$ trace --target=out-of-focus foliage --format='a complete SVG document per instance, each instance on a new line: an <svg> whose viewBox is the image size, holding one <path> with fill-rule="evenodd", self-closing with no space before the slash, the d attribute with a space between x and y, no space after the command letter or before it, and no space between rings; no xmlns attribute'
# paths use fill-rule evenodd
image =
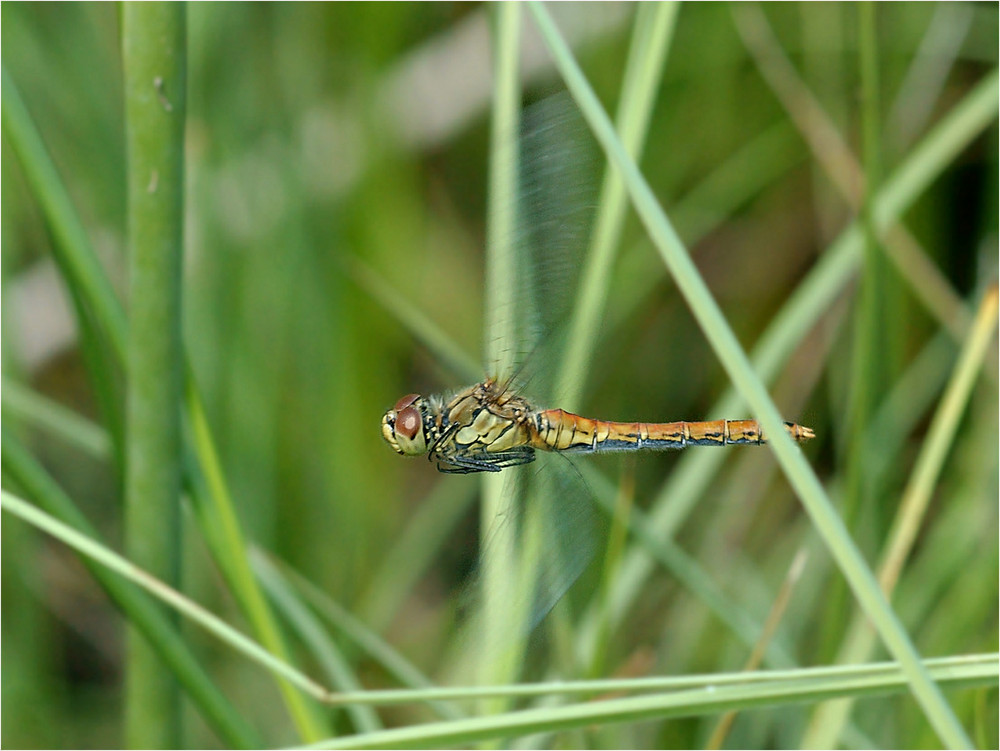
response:
<svg viewBox="0 0 1000 751"><path fill-rule="evenodd" d="M190 4L184 336L242 522L254 544L284 560L371 626L433 678L445 681L457 593L475 561L477 522L473 479L440 476L425 462L397 458L380 440L379 418L400 395L465 386L462 376L433 359L359 279L358 263L442 328L476 362L481 352L490 68L489 7L450 3ZM749 22L726 3L682 6L641 166L744 346L749 349L855 211L837 194L744 45ZM113 746L121 742L121 621L67 550L5 518L3 537L4 746ZM124 289L125 186L121 58L117 9L111 4L5 4L2 9L3 62L31 111L109 275ZM924 656L997 649L997 390L995 369L986 368L944 469L927 528L893 602ZM726 377L634 217L629 218L615 274L610 310L586 389L586 412L607 419L701 419L726 387ZM917 141L997 63L997 6L878 5L882 174L890 174ZM5 138L2 155L3 375L91 418L97 415L42 216ZM811 544L807 521L768 453L734 450L677 540L741 607L763 620L797 547ZM953 163L905 217L908 229L957 295L973 306L997 271L997 159L995 126ZM660 571L610 640L606 671L675 674L739 669L748 650L716 621L700 599ZM843 487L854 340L849 314L857 299L848 288L791 359L771 393L787 415L817 430L808 452L834 496ZM859 150L857 10L848 4L781 4L762 8L778 41L854 152ZM878 556L958 345L946 345L948 360L931 378L926 399L887 427L891 440L871 446L873 463L884 464L867 502L848 522L870 561ZM830 662L854 606L825 553L815 548L787 615L782 644L802 665ZM107 538L117 543L122 510L115 469L39 426L7 414L3 415ZM552 8L609 111L618 101L634 8L621 3ZM273 744L296 740L270 677L193 629L187 634L226 693ZM941 327L890 264L881 400L887 397ZM852 720L877 746L937 745L912 699L875 699L861 703ZM708 718L610 728L593 742L612 747L701 745L716 721ZM744 747L796 745L810 708L786 708L741 716L728 742ZM241 621L192 525L185 539L184 591L238 625ZM679 459L676 455L598 461L610 477L635 472L637 507L644 508ZM415 573L393 556L426 503L452 504L448 529L418 539L428 567ZM525 36L526 103L561 89L535 33ZM363 684L392 685L381 669L344 643ZM967 725L983 700L970 692L949 697ZM192 711L188 735L193 746L217 743ZM387 726L426 717L416 709L384 712ZM996 693L990 693L984 722L996 744ZM333 726L350 733L352 718L337 714Z"/></svg>

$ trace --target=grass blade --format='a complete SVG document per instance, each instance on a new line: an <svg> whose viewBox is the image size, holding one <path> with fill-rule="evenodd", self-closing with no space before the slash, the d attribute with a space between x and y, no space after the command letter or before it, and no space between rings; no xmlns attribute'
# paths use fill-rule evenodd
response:
<svg viewBox="0 0 1000 751"><path fill-rule="evenodd" d="M17 419L31 422L35 426L59 436L68 443L75 446L87 455L99 460L108 460L111 454L111 445L108 433L98 426L69 409L5 377L3 381L2 394L4 412Z"/></svg>
<svg viewBox="0 0 1000 751"><path fill-rule="evenodd" d="M602 186L589 249L585 257L571 317L568 324L566 349L553 395L558 397L565 410L576 411L608 298L611 272L628 206L624 186L616 170L607 169ZM641 159L654 101L659 88L678 9L677 2L638 5L617 119L617 127L625 147L637 162Z"/></svg>
<svg viewBox="0 0 1000 751"><path fill-rule="evenodd" d="M504 374L512 372L515 340L517 335L518 263L515 244L518 228L519 149L518 145L521 105L519 68L521 13L518 3L502 3L494 7L494 70L495 80L491 126L485 281L485 354L487 362ZM517 574L523 564L515 540L516 525L504 524L482 555L483 623L481 648L490 656L495 644L509 644L500 657L483 660L481 679L485 684L512 681L524 646L517 609L512 607L520 580ZM494 523L517 498L518 486L495 473L484 473L481 518L482 539L487 538Z"/></svg>
<svg viewBox="0 0 1000 751"><path fill-rule="evenodd" d="M186 108L186 7L170 3L126 3L123 8L123 38L128 166L130 313L127 359L126 463L125 486L125 549L137 564L176 587L180 569L181 415L179 408L183 368L180 315L183 249L184 135ZM136 747L171 747L181 743L180 696L173 678L163 670L158 656L141 631L128 629L125 719L127 744Z"/></svg>
<svg viewBox="0 0 1000 751"><path fill-rule="evenodd" d="M912 475L900 502L887 545L881 556L878 571L879 583L888 597L893 592L905 561L911 552L928 507L935 484L956 434L961 417L967 404L997 323L997 289L995 285L987 294L981 305L970 335L958 359L951 379L932 422ZM846 699L824 704L815 712L803 740L802 747L831 747L835 745L853 706L853 701ZM855 663L867 659L874 646L874 635L862 613L857 613L848 628L837 657L837 663Z"/></svg>
<svg viewBox="0 0 1000 751"><path fill-rule="evenodd" d="M865 610L875 623L890 652L899 660L910 680L914 694L937 731L950 747L968 747L971 743L939 690L920 663L919 656L889 605L818 480L784 429L781 417L752 366L643 177L617 138L612 125L543 6L535 1L530 7L569 88L610 159L622 172L637 211L720 361L762 425L778 461Z"/></svg>
<svg viewBox="0 0 1000 751"><path fill-rule="evenodd" d="M701 677L702 686L651 695L575 703L557 707L532 709L448 722L437 722L326 741L308 748L438 748L469 745L482 740L618 723L704 715L728 711L816 702L838 695L872 696L902 693L907 689L907 675L898 665L871 670L868 666L851 666L857 673L818 673L816 669L795 672L791 676L762 684L748 683L731 685L716 683L716 677L725 680L728 676ZM978 655L955 663L939 664L929 661L926 669L939 681L955 687L995 686L997 682L996 655ZM737 674L746 682L748 673Z"/></svg>
<svg viewBox="0 0 1000 751"><path fill-rule="evenodd" d="M53 237L52 248L55 259L65 279L76 314L85 358L92 375L92 381L112 442L112 447L120 467L122 456L122 421L118 396L112 389L111 364L106 362L104 348L108 343L120 366L124 361L126 322L120 303L93 251L85 230L74 209L69 195L14 82L4 68L2 72L2 123L46 220Z"/></svg>
<svg viewBox="0 0 1000 751"><path fill-rule="evenodd" d="M876 202L875 212L881 232L891 226L954 158L996 118L998 103L998 76L995 70L942 120L912 152L885 184ZM861 235L857 225L850 225L826 251L758 340L752 358L755 369L765 381L773 381L785 361L850 281L858 266L861 256ZM686 453L662 487L648 515L650 532L662 538L672 537L718 470L725 457L719 452ZM620 620L637 595L652 566L652 561L644 550L636 548L627 555L614 590L615 599L612 604L616 618ZM706 414L720 416L737 413L745 406L735 388L730 388ZM581 636L585 643L593 639L591 628L584 628Z"/></svg>
<svg viewBox="0 0 1000 751"><path fill-rule="evenodd" d="M291 666L270 654L260 646L238 632L214 615L110 549L6 491L2 491L2 508L49 534L119 575L137 584L194 621L232 647L295 685L318 700L325 701L331 693Z"/></svg>
<svg viewBox="0 0 1000 751"><path fill-rule="evenodd" d="M83 563L95 579L134 626L148 635L148 639L212 729L230 746L246 748L260 747L261 741L255 730L244 720L208 676L175 627L158 607L105 569L84 557ZM2 452L4 476L13 480L44 509L81 535L100 544L95 531L73 502L33 459L8 430L4 427Z"/></svg>
<svg viewBox="0 0 1000 751"><path fill-rule="evenodd" d="M85 331L93 315L93 340L107 340L120 365L124 366L127 328L124 311L101 266L51 159L8 75L4 70L3 102L3 123L54 235L53 254L75 300L82 311L79 316ZM282 657L285 652L277 625L249 568L243 535L227 486L191 370L185 378L185 406L193 437L189 441L193 456L185 476L185 483L216 563L224 573L237 601L263 644L274 654ZM293 688L279 679L284 699L304 741L322 737L322 724ZM113 446L120 445L114 439L117 421L108 419ZM114 379L96 376L97 387L102 388ZM119 455L117 466L124 465ZM117 397L106 399L113 403Z"/></svg>

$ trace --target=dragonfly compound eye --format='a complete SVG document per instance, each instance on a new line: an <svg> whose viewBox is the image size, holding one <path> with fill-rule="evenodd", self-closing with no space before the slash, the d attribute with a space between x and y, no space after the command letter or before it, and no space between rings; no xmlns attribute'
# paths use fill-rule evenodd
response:
<svg viewBox="0 0 1000 751"><path fill-rule="evenodd" d="M409 406L397 412L395 427L396 440L402 453L408 455L418 455L426 452L426 446L421 413L415 406Z"/></svg>
<svg viewBox="0 0 1000 751"><path fill-rule="evenodd" d="M417 394L408 394L397 401L393 408L397 413L400 412L406 408L411 406L421 397Z"/></svg>
<svg viewBox="0 0 1000 751"><path fill-rule="evenodd" d="M426 453L426 440L423 428L423 419L420 411L416 404L420 397L414 393L400 399L393 408L384 415L382 422L382 431L383 437L398 454L415 456Z"/></svg>

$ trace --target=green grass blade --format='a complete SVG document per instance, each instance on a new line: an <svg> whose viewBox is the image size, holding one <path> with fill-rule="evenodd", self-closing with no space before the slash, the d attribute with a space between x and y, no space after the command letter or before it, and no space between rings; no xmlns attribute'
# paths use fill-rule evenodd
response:
<svg viewBox="0 0 1000 751"><path fill-rule="evenodd" d="M250 568L247 546L224 475L193 374L188 372L184 398L191 436L190 441L198 458L197 468L192 461L187 472L189 493L202 530L227 581L263 646L278 659L287 660L288 653L278 625ZM314 707L306 702L293 683L277 674L279 689L302 737L309 740L319 737L324 724Z"/></svg>
<svg viewBox="0 0 1000 751"><path fill-rule="evenodd" d="M879 589L876 581L810 467L783 428L782 418L723 316L645 180L618 140L611 124L544 7L532 2L530 7L567 85L609 157L622 172L635 206L654 242L724 368L761 423L779 463L865 610L875 623L890 652L899 660L910 680L913 692L942 739L952 747L967 747L971 743L938 688L921 665L917 652Z"/></svg>
<svg viewBox="0 0 1000 751"><path fill-rule="evenodd" d="M2 508L49 534L118 575L135 583L198 624L236 650L292 683L319 701L326 701L330 692L291 666L272 655L256 643L241 634L217 617L158 579L98 542L6 491L2 491Z"/></svg>
<svg viewBox="0 0 1000 751"><path fill-rule="evenodd" d="M75 310L85 360L91 373L93 386L112 441L112 445L120 467L122 455L122 420L118 396L112 388L111 365L106 358L105 343L109 344L120 365L124 360L126 323L120 303L93 251L83 226L74 210L68 193L14 82L4 68L2 72L2 124L41 209L53 237L52 247L54 258L64 277Z"/></svg>
<svg viewBox="0 0 1000 751"><path fill-rule="evenodd" d="M911 153L884 185L876 202L875 214L881 231L890 227L956 156L996 118L998 103L998 78L995 70L945 117ZM852 223L824 253L764 332L754 348L752 361L756 372L766 381L774 380L784 362L852 279L861 259L861 234L857 226ZM691 452L683 456L657 496L648 515L650 531L661 538L672 537L697 502L725 459L721 452ZM619 621L634 601L652 566L652 561L642 549L636 549L626 556L614 593L613 608ZM744 408L744 401L732 387L706 413L717 416L735 414ZM593 638L591 628L584 628L581 636L585 642Z"/></svg>
<svg viewBox="0 0 1000 751"><path fill-rule="evenodd" d="M248 748L260 747L261 741L256 732L233 707L205 672L199 660L192 654L176 628L155 604L101 566L84 557L83 563L103 589L134 626L147 634L149 640L211 728L230 746ZM14 480L37 504L85 537L97 540L96 532L72 501L36 462L5 427L3 431L2 457L4 475Z"/></svg>
<svg viewBox="0 0 1000 751"><path fill-rule="evenodd" d="M755 674L731 674L743 681L731 683L727 674L699 678L703 682L698 688L683 688L665 693L576 703L555 707L538 708L448 722L438 722L325 741L308 748L439 748L468 745L478 741L609 724L714 714L731 710L741 711L823 701L833 696L848 695L859 697L899 694L907 690L907 675L895 664L890 667L851 666L855 672L822 673L823 669L793 672L786 677L759 683L747 679ZM996 655L977 655L970 659L962 658L953 663L926 662L926 669L938 681L951 687L987 687L997 685Z"/></svg>
<svg viewBox="0 0 1000 751"><path fill-rule="evenodd" d="M915 542L917 533L944 462L957 434L960 420L971 396L973 387L996 329L998 305L998 293L995 283L988 291L982 303L969 336L960 354L953 373L937 411L932 419L926 440L915 463L913 473L903 493L897 518L889 537L891 542L880 568L880 580L885 590L892 590L897 581L904 562Z"/></svg>
<svg viewBox="0 0 1000 751"><path fill-rule="evenodd" d="M437 690L431 680L394 648L388 644L374 631L309 581L285 565L272 563L261 555L255 555L254 560L255 569L264 564L276 575L293 584L303 599L327 622L350 639L376 661L393 677L402 684L420 692ZM454 704L436 700L432 697L427 702L442 718L455 719L467 715ZM342 704L346 702L331 698L331 704Z"/></svg>
<svg viewBox="0 0 1000 751"><path fill-rule="evenodd" d="M520 180L518 135L520 126L521 98L519 68L521 13L517 2L494 5L494 84L491 126L485 278L485 332L484 351L487 362L501 374L512 373L515 344L518 330L518 259L516 249L518 226L517 208ZM482 555L482 644L478 646L488 656L494 653L493 644L506 644L501 656L482 660L479 679L486 684L514 680L524 643L517 608L513 607L520 582L517 573L525 563L516 544L515 524L500 525L500 532ZM517 500L518 486L493 473L483 473L482 490L481 530L485 540L494 522Z"/></svg>
<svg viewBox="0 0 1000 751"><path fill-rule="evenodd" d="M55 238L53 249L65 275L84 291L83 296L94 309L116 353L124 360L126 321L119 301L92 249L85 230L74 209L69 195L64 186L13 80L4 67L2 88L3 96L2 122Z"/></svg>
<svg viewBox="0 0 1000 751"><path fill-rule="evenodd" d="M967 405L997 324L997 289L994 285L983 301L969 337L963 348L938 409L934 416L909 482L904 492L878 568L878 579L886 594L892 593L922 524L938 477L957 432L960 419ZM827 703L817 708L803 739L802 748L834 747L854 703L846 699ZM867 659L875 645L875 637L863 613L857 613L850 624L837 656L837 663L855 663Z"/></svg>
<svg viewBox="0 0 1000 751"><path fill-rule="evenodd" d="M518 61L520 50L519 40L521 15L517 4L502 4L495 8L494 51L496 80L491 125L484 307L486 312L484 348L485 359L501 373L511 372L513 364L511 346L518 334L517 313L519 268L515 244L518 236L518 208L520 177L518 135L520 126L521 98Z"/></svg>
<svg viewBox="0 0 1000 751"><path fill-rule="evenodd" d="M4 414L16 419L25 421L60 438L95 459L105 461L111 457L111 443L107 432L97 425L62 405L24 387L13 380L3 377L2 398Z"/></svg>
<svg viewBox="0 0 1000 751"><path fill-rule="evenodd" d="M607 169L602 186L589 248L586 255L567 332L567 343L554 394L567 411L577 410L608 298L611 272L628 206L624 186L616 170ZM627 151L638 163L643 152L653 105L659 88L678 9L678 3L665 2L638 5L617 119L617 127Z"/></svg>
<svg viewBox="0 0 1000 751"><path fill-rule="evenodd" d="M125 549L137 564L170 585L177 586L180 566L181 416L179 408L183 367L180 318L183 254L184 136L186 116L186 7L165 3L125 3L122 23L128 163L130 315L127 355L127 379L125 507ZM172 677L164 672L158 656L141 631L128 629L124 733L130 747L170 747L181 743L180 696Z"/></svg>
<svg viewBox="0 0 1000 751"><path fill-rule="evenodd" d="M943 390L949 372L948 365L954 358L957 351L949 333L942 330L932 338L895 383L869 424L869 429L864 439L869 451L868 468L876 487L885 487L885 478L901 459L905 449L906 439L924 419L934 401Z"/></svg>
<svg viewBox="0 0 1000 751"><path fill-rule="evenodd" d="M692 675L654 676L637 678L560 681L515 684L499 686L458 686L414 690L406 689L371 690L331 697L330 703L336 705L353 703L384 706L436 700L455 700L499 696L515 697L576 696L674 691L713 686L765 686L791 682L808 683L815 680L854 680L883 679L901 675L898 664L893 661L861 664L820 666L803 668L745 671ZM928 658L924 664L932 671L959 671L980 674L995 681L1000 681L995 669L990 673L990 663L996 661L998 655L990 653Z"/></svg>
<svg viewBox="0 0 1000 751"><path fill-rule="evenodd" d="M361 685L355 672L343 653L322 627L318 620L299 599L294 591L277 571L263 556L254 556L254 570L279 611L284 615L326 674L330 686L335 690L341 692L360 690ZM352 705L346 709L359 732L372 732L383 727L378 715L368 707Z"/></svg>

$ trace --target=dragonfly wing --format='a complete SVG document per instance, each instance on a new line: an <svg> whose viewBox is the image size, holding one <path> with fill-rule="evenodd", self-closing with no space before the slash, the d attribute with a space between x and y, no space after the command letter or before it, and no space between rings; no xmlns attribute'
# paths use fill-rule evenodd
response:
<svg viewBox="0 0 1000 751"><path fill-rule="evenodd" d="M512 333L515 340L502 343L513 371L497 371L498 363L486 362L487 373L510 379L516 389L547 401L555 395L549 393L560 355L567 314L572 305L577 287L583 251L587 243L597 191L598 164L596 147L573 100L566 93L551 96L524 109L519 142L519 188L516 208L517 223L512 245L516 263L513 299L499 313L510 318L509 324L498 329Z"/></svg>
<svg viewBox="0 0 1000 751"><path fill-rule="evenodd" d="M501 388L544 404L552 401L551 389L562 352L561 328L573 299L592 212L597 162L579 115L569 97L557 95L525 110L518 153L520 192L514 212L518 217L510 245L497 244L503 251L489 268L502 269L487 285L498 292L489 312L486 373L497 376ZM594 507L581 479L561 457L546 456L542 461L509 472L512 482L504 482L504 492L488 480L485 485L487 516L497 515L489 524L500 528L492 549L487 535L481 570L484 593L485 638L489 649L514 654L525 645L527 633L547 614L589 563L595 547ZM486 678L490 682L506 682L514 676L503 667ZM555 472L539 471L543 464Z"/></svg>
<svg viewBox="0 0 1000 751"><path fill-rule="evenodd" d="M566 593L592 562L602 540L607 539L604 533L605 517L598 510L590 490L577 469L568 458L558 455L547 455L539 465L539 470L532 475L526 494L525 519L525 546L530 548L532 535L539 535L528 629L534 628Z"/></svg>
<svg viewBox="0 0 1000 751"><path fill-rule="evenodd" d="M606 539L606 517L597 506L591 490L574 464L566 456L546 454L527 469L504 476L505 495L518 499L495 518L482 543L485 558L490 558L493 550L513 528L517 548L505 574L504 586L514 583L507 592L512 610L524 613L522 635L537 626L592 562L601 542Z"/></svg>

